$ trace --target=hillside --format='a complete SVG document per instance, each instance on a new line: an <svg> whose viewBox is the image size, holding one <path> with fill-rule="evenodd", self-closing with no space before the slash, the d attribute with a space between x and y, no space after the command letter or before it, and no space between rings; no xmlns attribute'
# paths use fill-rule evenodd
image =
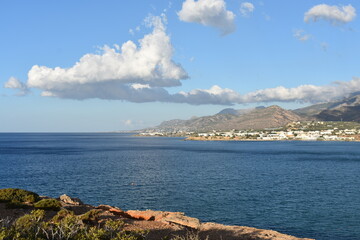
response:
<svg viewBox="0 0 360 240"><path fill-rule="evenodd" d="M360 121L360 95L358 92L353 94L349 97L342 100L333 102L318 104L303 108L294 110L294 112L301 116L305 117L311 117L319 120L326 121Z"/></svg>
<svg viewBox="0 0 360 240"><path fill-rule="evenodd" d="M175 120L165 121L158 126L152 129L158 131L172 132L173 131L193 131L197 132L202 131L210 131L214 130L221 131L225 131L235 129L253 129L274 128L283 126L290 122L303 120L303 118L293 112L274 105L266 108L263 107L259 108L235 110L236 109L225 109L218 113L218 114L185 120Z"/></svg>
<svg viewBox="0 0 360 240"><path fill-rule="evenodd" d="M324 121L360 121L360 93L356 92L349 97L339 101L330 102L317 104L302 108L293 110L287 110L275 105L268 107L261 107L245 109L239 109L227 108L214 115L209 116L197 117L186 120L174 119L176 120L165 121L159 125L153 128L145 129L147 131L157 131L168 132L181 131L192 132L210 131L214 130L219 131L226 131L234 129L241 130L255 129L274 128L281 127L290 122L299 121L319 120Z"/></svg>

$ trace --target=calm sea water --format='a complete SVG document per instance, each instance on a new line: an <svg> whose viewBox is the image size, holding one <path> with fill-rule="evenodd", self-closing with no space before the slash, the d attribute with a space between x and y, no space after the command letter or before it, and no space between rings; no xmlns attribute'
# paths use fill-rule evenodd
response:
<svg viewBox="0 0 360 240"><path fill-rule="evenodd" d="M80 198L88 204L108 204L117 206L123 209L150 209L170 211L180 211L204 221L212 221L225 224L242 225L275 230L300 237L307 237L319 239L338 239L347 240L360 238L360 143L348 142L212 142L183 141L179 138L159 138L139 137L123 134L41 134L1 133L0 138L0 188L16 187L31 190L43 195L57 197L63 193Z"/></svg>

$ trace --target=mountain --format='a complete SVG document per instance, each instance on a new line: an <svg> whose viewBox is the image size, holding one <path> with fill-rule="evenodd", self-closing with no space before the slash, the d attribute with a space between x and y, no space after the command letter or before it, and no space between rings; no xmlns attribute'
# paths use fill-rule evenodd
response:
<svg viewBox="0 0 360 240"><path fill-rule="evenodd" d="M307 107L294 110L295 113L303 117L308 117L324 121L360 121L360 93L356 92L349 97L342 100L333 102L318 104Z"/></svg>
<svg viewBox="0 0 360 240"><path fill-rule="evenodd" d="M255 107L257 108L241 109L236 109L238 110L231 108L227 108L222 110L218 113L216 114L220 114L224 115L229 114L239 116L250 112L254 110L255 109L262 108L264 107Z"/></svg>
<svg viewBox="0 0 360 240"><path fill-rule="evenodd" d="M281 127L290 122L303 120L303 118L293 112L274 105L274 106L249 109L244 110L244 109L239 110L231 109L225 109L218 113L218 114L185 120L174 120L166 121L151 130L158 131L172 132L173 131L194 131L196 132L218 130L216 131L228 131L234 129L257 129Z"/></svg>
<svg viewBox="0 0 360 240"><path fill-rule="evenodd" d="M177 119L163 122L159 126L145 130L170 132L177 131L193 131L197 132L214 130L219 131L228 131L234 129L240 130L251 129L275 128L285 126L288 122L299 121L317 120L326 121L360 121L360 92L356 92L349 97L339 101L317 104L291 111L287 110L275 105L268 107L259 106L261 107L246 109L239 109L227 108L214 115L201 117L194 117L188 120L183 120Z"/></svg>

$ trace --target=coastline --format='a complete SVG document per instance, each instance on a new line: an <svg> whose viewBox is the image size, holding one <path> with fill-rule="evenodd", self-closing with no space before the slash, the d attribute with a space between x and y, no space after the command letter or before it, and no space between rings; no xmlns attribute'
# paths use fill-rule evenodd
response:
<svg viewBox="0 0 360 240"><path fill-rule="evenodd" d="M199 219L190 217L181 212L172 212L147 210L143 211L135 210L131 210L125 211L117 207L106 205L93 206L83 203L79 198L73 198L64 194L55 199L40 195L38 201L49 200L57 201L59 205L58 209L48 209L44 210L45 218L51 225L57 214L58 211L71 211L73 215L81 221L83 225L98 226L106 226L106 221L120 221L124 224L122 231L133 232L143 232L147 233L143 239L150 240L170 239L168 240L176 239L189 240L195 238L188 238L188 234L192 235L196 234L198 240L204 239L209 240L216 240L220 239L229 240L306 240L313 240L309 238L300 238L275 231L242 226L234 226L226 225L210 222L201 222ZM23 203L25 207L8 208L9 204L0 197L0 220L5 219L11 219L14 221L22 216L31 214L32 210L37 209L36 204ZM0 189L0 192L5 189ZM28 192L37 195L36 193Z"/></svg>
<svg viewBox="0 0 360 240"><path fill-rule="evenodd" d="M293 139L251 139L239 138L219 137L187 137L183 139L185 140L183 141L240 141L252 141L267 142L286 141L311 141L316 142L314 141L323 142L360 142L360 140L356 139L357 140L328 140L324 139L318 140L313 140Z"/></svg>

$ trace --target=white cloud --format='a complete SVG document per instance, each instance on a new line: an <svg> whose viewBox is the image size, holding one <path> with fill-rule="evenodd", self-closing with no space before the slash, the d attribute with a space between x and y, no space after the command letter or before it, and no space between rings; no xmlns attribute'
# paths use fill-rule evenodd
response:
<svg viewBox="0 0 360 240"><path fill-rule="evenodd" d="M298 29L296 30L294 30L294 32L293 36L297 39L301 41L306 41L310 39L311 37L311 35L310 34L306 34L304 30Z"/></svg>
<svg viewBox="0 0 360 240"><path fill-rule="evenodd" d="M241 3L240 7L240 11L241 15L245 17L249 16L249 14L251 14L255 9L254 5L252 3L248 2L244 2L242 3Z"/></svg>
<svg viewBox="0 0 360 240"><path fill-rule="evenodd" d="M171 96L170 100L172 102L187 103L195 105L206 104L229 105L239 102L242 98L240 94L233 90L225 88L225 89L215 85L208 89L196 89L189 92L188 93L184 92L180 92Z"/></svg>
<svg viewBox="0 0 360 240"><path fill-rule="evenodd" d="M240 102L272 102L276 101L289 102L307 102L309 103L324 102L342 98L352 93L360 90L360 78L354 78L350 81L346 82L335 82L331 84L322 86L310 85L303 85L293 88L286 88L281 86L274 88L264 89L248 93L243 96Z"/></svg>
<svg viewBox="0 0 360 240"><path fill-rule="evenodd" d="M183 68L172 60L173 48L170 41L170 37L166 34L165 17L149 17L146 22L149 26L153 27L153 31L141 39L138 47L133 41L128 41L120 47L116 45L112 48L108 46L103 47L101 54L86 54L73 66L69 68L63 68L59 67L53 68L35 65L31 69L28 73L28 78L27 85L32 88L39 88L45 92L41 95L63 97L80 99L96 97L101 98L130 100L134 98L138 90L143 93L149 91L143 86L151 87L155 89L162 87L171 87L181 85L181 80L188 78L187 74ZM164 92L157 89L156 92Z"/></svg>
<svg viewBox="0 0 360 240"><path fill-rule="evenodd" d="M334 25L347 23L353 20L356 16L356 10L352 5L342 6L338 6L334 5L332 6L325 4L321 4L313 7L305 13L304 20L306 22L314 21L315 22L321 19L328 21Z"/></svg>
<svg viewBox="0 0 360 240"><path fill-rule="evenodd" d="M234 13L226 9L226 4L224 0L197 0L199 1L191 0L185 0L182 5L182 9L178 13L180 20L187 22L193 22L208 26L214 27L218 29L225 35L235 31L235 22L234 24L235 15Z"/></svg>
<svg viewBox="0 0 360 240"><path fill-rule="evenodd" d="M18 91L17 95L19 96L23 96L29 93L29 90L26 84L22 82L18 79L14 77L10 77L6 83L4 85L5 88L13 89L17 89Z"/></svg>

